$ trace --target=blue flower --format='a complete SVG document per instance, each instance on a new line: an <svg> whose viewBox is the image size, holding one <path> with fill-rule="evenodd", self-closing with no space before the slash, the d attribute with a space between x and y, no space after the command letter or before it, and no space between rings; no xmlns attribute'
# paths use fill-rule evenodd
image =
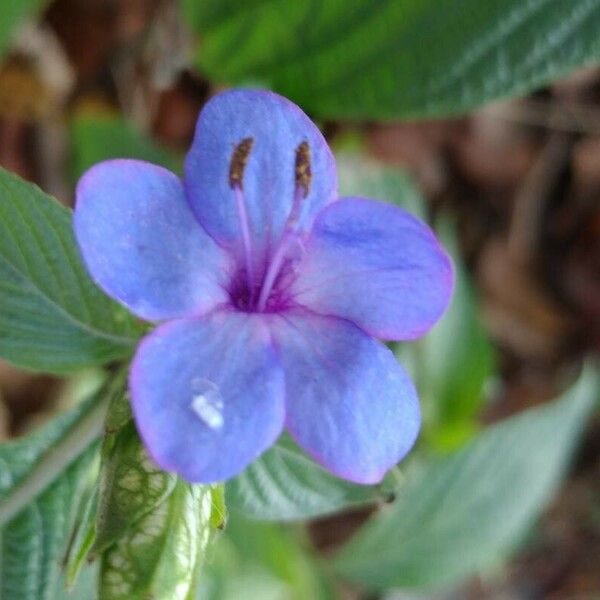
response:
<svg viewBox="0 0 600 600"><path fill-rule="evenodd" d="M96 283L142 319L161 323L142 341L133 360L129 382L134 418L146 448L157 464L193 482L215 482L234 476L266 450L286 428L305 451L335 475L360 483L375 483L413 447L420 425L419 403L410 379L381 340L409 340L424 334L441 316L450 299L454 278L450 260L426 225L403 210L386 203L355 197L338 199L335 161L321 133L299 108L284 98L265 91L233 90L212 98L201 112L191 150L187 156L183 180L161 167L137 160L109 160L92 167L79 182L74 220L76 235L85 262Z"/></svg>

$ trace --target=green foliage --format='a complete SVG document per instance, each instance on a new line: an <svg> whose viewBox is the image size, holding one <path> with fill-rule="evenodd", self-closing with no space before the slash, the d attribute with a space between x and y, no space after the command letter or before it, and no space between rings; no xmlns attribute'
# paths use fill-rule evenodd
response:
<svg viewBox="0 0 600 600"><path fill-rule="evenodd" d="M63 576L57 582L56 589L52 600L96 600L97 596L96 591L97 587L98 569L96 564L86 564L74 587L68 587Z"/></svg>
<svg viewBox="0 0 600 600"><path fill-rule="evenodd" d="M321 570L321 566L310 552L302 531L298 528L285 527L277 524L246 520L234 514L223 536L217 543L214 554L208 564L197 595L197 600L264 600L285 598L291 600L333 600L334 596L331 583Z"/></svg>
<svg viewBox="0 0 600 600"><path fill-rule="evenodd" d="M486 430L460 451L425 465L408 476L392 508L375 515L342 550L336 561L336 568L348 578L374 588L435 588L456 583L473 572L489 568L513 548L554 493L577 441L586 418L598 398L600 379L598 372L588 368L574 387L561 399L549 405L527 411Z"/></svg>
<svg viewBox="0 0 600 600"><path fill-rule="evenodd" d="M227 501L230 508L252 518L268 520L290 520L305 519L332 513L345 508L382 500L392 491L395 477L395 471L380 486L366 486L354 484L340 479L327 472L301 451L288 437L286 435L241 474L227 484Z"/></svg>
<svg viewBox="0 0 600 600"><path fill-rule="evenodd" d="M87 366L124 358L130 355L142 328L124 309L108 298L94 285L81 262L72 231L71 212L33 185L0 168L0 356L22 367L46 372L65 373Z"/></svg>
<svg viewBox="0 0 600 600"><path fill-rule="evenodd" d="M143 160L161 165L175 172L179 172L181 168L181 161L171 153L157 145L121 117L110 113L87 110L82 110L75 117L71 125L72 161L72 171L76 180L89 168L100 161L115 158L133 158Z"/></svg>
<svg viewBox="0 0 600 600"><path fill-rule="evenodd" d="M25 508L1 530L0 597L39 600L52 598L51 592L59 573L61 561L73 522L73 508L77 506L81 492L81 482L89 466L94 453L89 450L64 471L51 486L34 501Z"/></svg>
<svg viewBox="0 0 600 600"><path fill-rule="evenodd" d="M179 480L170 494L164 501L156 505L146 514L128 527L118 541L102 553L99 592L101 600L143 600L154 597L176 600L186 600L193 597L198 561L202 560L210 538L210 522L212 502L210 486L193 486ZM144 495L143 488L137 494Z"/></svg>
<svg viewBox="0 0 600 600"><path fill-rule="evenodd" d="M505 0L501 2L474 0L337 0L301 2L282 2L278 0L184 0L185 17L202 39L197 58L199 67L218 83L238 84L250 80L258 81L289 97L317 116L331 118L420 118L459 114L494 99L526 93L578 67L596 62L600 57L600 0Z"/></svg>
<svg viewBox="0 0 600 600"><path fill-rule="evenodd" d="M145 600L150 597L187 600L193 598L200 574L200 570L214 527L223 527L224 509L221 487L191 485L157 468L150 460L131 421L123 417L126 411L119 410L126 404L122 396L113 403L106 423L115 429L108 429L105 437L99 483L96 493L90 498L78 532L74 540L67 566L67 583L74 585L85 562L99 557L98 593L101 600Z"/></svg>
<svg viewBox="0 0 600 600"><path fill-rule="evenodd" d="M454 447L460 444L478 428L477 417L485 397L484 386L492 375L494 368L492 347L480 321L475 293L460 254L453 223L446 218L439 220L437 230L442 243L453 258L456 280L454 293L451 304L444 316L423 339L410 348L415 354L413 360L418 389L424 406L425 434L434 445L441 449Z"/></svg>
<svg viewBox="0 0 600 600"><path fill-rule="evenodd" d="M31 17L45 4L45 0L4 0L1 5L0 32L0 60L2 59L10 44L15 31L27 18Z"/></svg>
<svg viewBox="0 0 600 600"><path fill-rule="evenodd" d="M110 390L102 389L89 400L51 422L31 435L0 446L0 580L0 597L38 600L53 599L63 557L91 465L97 453L97 442Z"/></svg>
<svg viewBox="0 0 600 600"><path fill-rule="evenodd" d="M137 434L134 424L131 421L116 433L107 433L105 440L105 449L99 484L99 501L96 525L95 540L92 553L100 553L120 539L124 531L131 523L135 523L154 510L172 494L177 482L177 476L160 470L150 460Z"/></svg>
<svg viewBox="0 0 600 600"><path fill-rule="evenodd" d="M371 160L367 156L357 153L340 152L336 155L339 183L339 196L362 196L367 198L390 202L397 205L422 219L426 220L426 205L417 187L409 175L404 171L397 168L384 166Z"/></svg>
<svg viewBox="0 0 600 600"><path fill-rule="evenodd" d="M88 497L76 528L74 537L69 549L65 566L62 585L66 593L70 593L82 585L80 580L87 575L86 568L86 561L95 541L96 527L95 523L98 507L98 486L95 485ZM97 572L94 581L97 582Z"/></svg>

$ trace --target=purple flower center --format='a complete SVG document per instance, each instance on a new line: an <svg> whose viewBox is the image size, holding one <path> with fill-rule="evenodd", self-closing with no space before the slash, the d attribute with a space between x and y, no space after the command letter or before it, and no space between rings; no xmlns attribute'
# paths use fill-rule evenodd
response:
<svg viewBox="0 0 600 600"><path fill-rule="evenodd" d="M303 245L303 236L298 230L301 203L309 194L311 179L310 147L305 140L296 148L294 170L294 194L292 206L279 241L275 245L264 265L259 265L255 259L251 232L243 187L244 172L254 142L253 138L248 137L243 139L234 149L231 159L229 173L229 183L235 199L242 240L243 262L232 279L229 290L232 305L238 310L244 312L281 312L292 305L292 297L288 290L295 277L295 266L301 254Z"/></svg>

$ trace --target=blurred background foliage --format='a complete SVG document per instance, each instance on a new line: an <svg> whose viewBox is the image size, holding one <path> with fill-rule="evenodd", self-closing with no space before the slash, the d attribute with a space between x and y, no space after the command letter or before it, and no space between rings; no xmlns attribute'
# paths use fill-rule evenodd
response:
<svg viewBox="0 0 600 600"><path fill-rule="evenodd" d="M379 486L363 487L340 481L313 463L286 437L226 487L227 524L204 560L197 598L244 599L556 598L595 597L600 593L600 461L597 370L590 364L600 344L600 73L600 2L596 0L507 0L503 2L412 0L181 0L0 0L0 165L35 183L69 207L77 178L93 163L112 157L140 157L179 172L200 108L211 94L230 85L267 87L289 96L319 122L338 156L341 191L396 203L433 224L458 269L456 293L448 313L424 339L393 348L414 377L422 399L424 428L416 451ZM99 386L94 369L76 379L34 374L3 362L0 366L0 440L21 436L66 408L71 410L29 436L0 445L1 598L92 598L99 565L84 563L85 552L105 538L88 536L97 504L82 473L93 463L93 443L63 478L48 484L25 511L10 513L10 491L15 483L40 466L84 410L81 401ZM32 354L26 350L26 313L52 315L52 306L21 301L10 314L24 323L20 336L1 353L22 367L61 374L75 366L127 355L128 349L90 345L85 338L65 359L54 329L44 330L51 352ZM103 330L136 333L139 325L99 304L88 323ZM0 214L28 212L18 180L3 184ZM81 524L69 555L68 581L81 569L74 592L65 595L60 566L65 556L69 518ZM46 209L59 234L69 228L66 210ZM94 534L113 535L123 525L109 519ZM84 292L63 309L70 314L88 302ZM159 502L175 502L174 483L167 482ZM7 231L0 229L0 257L9 255ZM33 256L39 240L30 233L22 240ZM55 268L64 269L70 255L67 249ZM39 287L49 286L41 265Z"/></svg>

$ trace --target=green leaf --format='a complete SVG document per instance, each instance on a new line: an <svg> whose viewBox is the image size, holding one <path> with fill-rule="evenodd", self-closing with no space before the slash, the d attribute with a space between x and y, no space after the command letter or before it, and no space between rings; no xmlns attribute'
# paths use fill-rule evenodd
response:
<svg viewBox="0 0 600 600"><path fill-rule="evenodd" d="M85 569L86 564L86 560L94 544L96 535L96 521L98 506L98 486L96 485L88 496L82 515L76 528L74 537L69 549L66 559L63 585L69 592L80 585L79 580L80 576Z"/></svg>
<svg viewBox="0 0 600 600"><path fill-rule="evenodd" d="M293 520L310 518L332 513L348 507L361 505L383 499L390 493L395 475L394 470L380 486L366 486L349 483L330 474L305 455L289 438L285 436L237 477L227 483L227 503L229 508L252 518L267 520Z"/></svg>
<svg viewBox="0 0 600 600"><path fill-rule="evenodd" d="M181 160L173 154L160 147L122 118L114 114L87 110L82 110L74 118L71 127L71 135L74 179L78 179L88 168L101 161L114 158L134 158L161 165L175 172L181 172Z"/></svg>
<svg viewBox="0 0 600 600"><path fill-rule="evenodd" d="M156 506L138 521L127 529L118 541L102 554L99 593L101 600L145 600L149 598L167 598L171 600L187 600L197 579L197 563L205 554L210 538L210 523L212 503L212 495L210 486L193 486L179 480L168 498Z"/></svg>
<svg viewBox="0 0 600 600"><path fill-rule="evenodd" d="M333 592L331 583L322 571L317 559L309 549L309 545L301 528L243 519L238 515L233 515L222 538L217 542L214 554L206 568L197 596L197 600L236 600L240 598L247 600L285 599L294 600L332 600L336 597Z"/></svg>
<svg viewBox="0 0 600 600"><path fill-rule="evenodd" d="M431 462L407 477L395 503L372 518L342 550L335 560L336 569L350 579L374 588L436 588L453 585L474 572L489 568L506 555L522 537L552 496L565 470L586 419L600 393L600 374L589 366L584 372L579 381L562 399L545 406L529 410L488 429L461 450L448 457Z"/></svg>
<svg viewBox="0 0 600 600"><path fill-rule="evenodd" d="M397 205L422 219L426 219L426 205L415 183L405 171L395 168L384 166L371 160L366 156L356 153L341 152L336 154L336 158L339 181L339 190L340 196L360 196L389 202Z"/></svg>
<svg viewBox="0 0 600 600"><path fill-rule="evenodd" d="M89 518L69 565L69 578L71 583L85 557L90 560L100 555L99 593L102 600L145 600L150 597L188 600L195 590L213 527L223 527L224 509L221 487L191 485L160 469L152 463L137 434L134 423L130 421L115 430L108 428L104 443L95 524ZM89 508L94 513L93 503Z"/></svg>
<svg viewBox="0 0 600 600"><path fill-rule="evenodd" d="M252 78L291 98L316 116L331 118L417 118L453 115L465 112L488 101L526 93L582 66L596 63L600 57L600 0L504 0L498 3L475 0L378 0L374 3L361 0L329 0L325 2L282 2L278 0L204 0L184 0L184 9L188 21L202 38L197 57L198 65L215 81L236 84Z"/></svg>
<svg viewBox="0 0 600 600"><path fill-rule="evenodd" d="M45 4L45 0L29 0L9 1L11 0L2 2L1 12L2 16L0 19L0 60L2 59L10 44L15 31L18 27L24 23L26 19L33 17L40 8Z"/></svg>
<svg viewBox="0 0 600 600"><path fill-rule="evenodd" d="M6 524L48 487L60 474L63 470L97 440L101 433L108 403L113 395L121 392L123 384L121 373L76 408L58 417L29 436L0 445L0 526Z"/></svg>
<svg viewBox="0 0 600 600"><path fill-rule="evenodd" d="M35 186L0 168L0 356L22 367L46 372L65 373L87 366L124 358L130 355L142 330L141 325L121 307L107 297L94 285L81 262L72 231L71 212Z"/></svg>
<svg viewBox="0 0 600 600"><path fill-rule="evenodd" d="M100 434L110 390L102 389L89 400L53 421L31 435L0 446L0 597L37 600L52 599L65 549L86 483L86 478L98 449L96 441Z"/></svg>
<svg viewBox="0 0 600 600"><path fill-rule="evenodd" d="M61 562L73 523L74 507L76 510L81 494L83 477L88 470L97 448L86 452L65 470L57 480L39 497L0 530L1 549L0 574L0 597L37 600L52 599L52 590L60 572Z"/></svg>
<svg viewBox="0 0 600 600"><path fill-rule="evenodd" d="M65 581L64 577L59 578L55 590L52 600L97 600L97 594L98 568L97 564L84 564L81 573L76 584L73 588Z"/></svg>
<svg viewBox="0 0 600 600"><path fill-rule="evenodd" d="M485 399L484 386L493 373L494 362L491 344L479 319L477 301L465 266L462 262L453 223L446 219L440 219L437 228L442 243L453 259L456 276L455 290L450 306L444 316L423 339L411 347L416 354L415 358L417 386L424 406L425 433L438 448L447 449L461 444L477 430L477 416Z"/></svg>
<svg viewBox="0 0 600 600"><path fill-rule="evenodd" d="M177 484L177 476L159 469L150 459L138 436L134 425L132 420L115 434L107 433L103 462L100 475L98 508L95 539L92 553L100 553L120 539L127 528L141 520L145 515L152 512L170 496Z"/></svg>

